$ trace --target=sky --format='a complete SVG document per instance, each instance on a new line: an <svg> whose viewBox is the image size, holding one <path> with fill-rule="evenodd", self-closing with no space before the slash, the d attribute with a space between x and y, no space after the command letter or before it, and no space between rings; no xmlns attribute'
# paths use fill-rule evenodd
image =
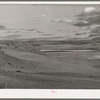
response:
<svg viewBox="0 0 100 100"><path fill-rule="evenodd" d="M66 38L81 37L85 37L89 36L87 34L83 35L77 36L75 34L80 32L79 27L75 25L71 24L76 20L76 17L74 16L81 14L82 11L87 12L85 13L91 12L95 10L100 8L100 6L98 5L80 5L60 4L29 4L23 5L19 4L15 4L9 5L11 4L5 5L1 4L0 7L0 39L15 39L20 38L18 39L29 38L37 38L54 37Z"/></svg>

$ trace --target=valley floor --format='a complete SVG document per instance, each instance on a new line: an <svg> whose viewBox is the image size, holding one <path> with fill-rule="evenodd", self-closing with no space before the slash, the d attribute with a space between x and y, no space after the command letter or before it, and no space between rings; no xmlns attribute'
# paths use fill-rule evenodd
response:
<svg viewBox="0 0 100 100"><path fill-rule="evenodd" d="M19 50L20 46L17 46L17 48L12 48L13 46L5 48L1 48L0 57L0 88L5 88L3 89L10 88L14 88L14 89L18 88L37 89L100 89L100 51L98 50L84 50L86 49L80 50L76 50L72 49L75 48L75 45L69 45L65 44L67 45L46 45L38 46L38 49L35 48L32 52L28 51L31 49L27 47L27 45L24 46L24 49ZM58 50L60 47L60 50L64 50L64 52L58 52L54 51L50 52L45 52L45 50L50 50L51 47L51 50ZM44 48L44 51L40 51L43 50ZM33 45L32 49L34 47Z"/></svg>

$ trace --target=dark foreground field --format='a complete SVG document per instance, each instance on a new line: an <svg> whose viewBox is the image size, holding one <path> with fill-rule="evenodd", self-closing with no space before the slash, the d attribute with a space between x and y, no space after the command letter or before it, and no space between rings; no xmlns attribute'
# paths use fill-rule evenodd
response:
<svg viewBox="0 0 100 100"><path fill-rule="evenodd" d="M0 88L21 88L40 89L100 89L100 54L99 50L92 49L94 50L90 51L86 51L84 47L89 47L89 45L85 45L81 46L82 45L77 45L63 44L65 45L59 44L44 44L37 42L26 41L22 42L13 42L9 41L3 42L5 41L1 42L0 62ZM70 50L67 52L42 52L43 48L45 50ZM74 50L76 49L76 51L69 51L71 50L69 49ZM79 47L80 51L78 49ZM81 49L82 47L82 51Z"/></svg>

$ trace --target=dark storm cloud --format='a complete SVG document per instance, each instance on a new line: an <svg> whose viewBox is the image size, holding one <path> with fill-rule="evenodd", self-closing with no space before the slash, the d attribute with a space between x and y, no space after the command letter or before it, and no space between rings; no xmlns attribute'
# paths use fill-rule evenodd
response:
<svg viewBox="0 0 100 100"><path fill-rule="evenodd" d="M81 33L77 33L74 35L83 35Z"/></svg>
<svg viewBox="0 0 100 100"><path fill-rule="evenodd" d="M85 32L81 32L83 33L77 33L74 35L83 35L88 33Z"/></svg>
<svg viewBox="0 0 100 100"><path fill-rule="evenodd" d="M86 22L80 21L79 23L79 21L73 24L76 26L77 26L81 27L90 25L90 23L88 22L84 23Z"/></svg>
<svg viewBox="0 0 100 100"><path fill-rule="evenodd" d="M94 29L90 31L90 33L89 37L100 36L100 26L98 27L97 27Z"/></svg>
<svg viewBox="0 0 100 100"><path fill-rule="evenodd" d="M100 34L96 33L95 34L93 33L88 36L91 37L100 36Z"/></svg>
<svg viewBox="0 0 100 100"><path fill-rule="evenodd" d="M95 9L97 8L90 7L89 8L85 8L83 12L82 12L78 15L74 16L76 17L76 20L74 24L73 22L74 26L83 27L87 27L85 29L89 28L87 29L89 30L90 29L89 35L90 33L89 37L100 36L100 10ZM87 33L88 35L88 32Z"/></svg>
<svg viewBox="0 0 100 100"><path fill-rule="evenodd" d="M73 24L76 26L80 26L78 27L85 26L89 26L95 24L100 24L100 10L95 10L88 12L84 11L78 15L74 16L76 17L76 22Z"/></svg>

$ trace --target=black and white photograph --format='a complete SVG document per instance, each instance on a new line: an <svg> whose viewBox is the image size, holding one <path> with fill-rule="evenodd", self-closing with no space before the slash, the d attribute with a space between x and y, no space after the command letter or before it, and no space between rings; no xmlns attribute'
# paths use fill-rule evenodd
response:
<svg viewBox="0 0 100 100"><path fill-rule="evenodd" d="M96 4L0 4L0 89L100 89L100 3ZM52 93L56 93L53 90Z"/></svg>

